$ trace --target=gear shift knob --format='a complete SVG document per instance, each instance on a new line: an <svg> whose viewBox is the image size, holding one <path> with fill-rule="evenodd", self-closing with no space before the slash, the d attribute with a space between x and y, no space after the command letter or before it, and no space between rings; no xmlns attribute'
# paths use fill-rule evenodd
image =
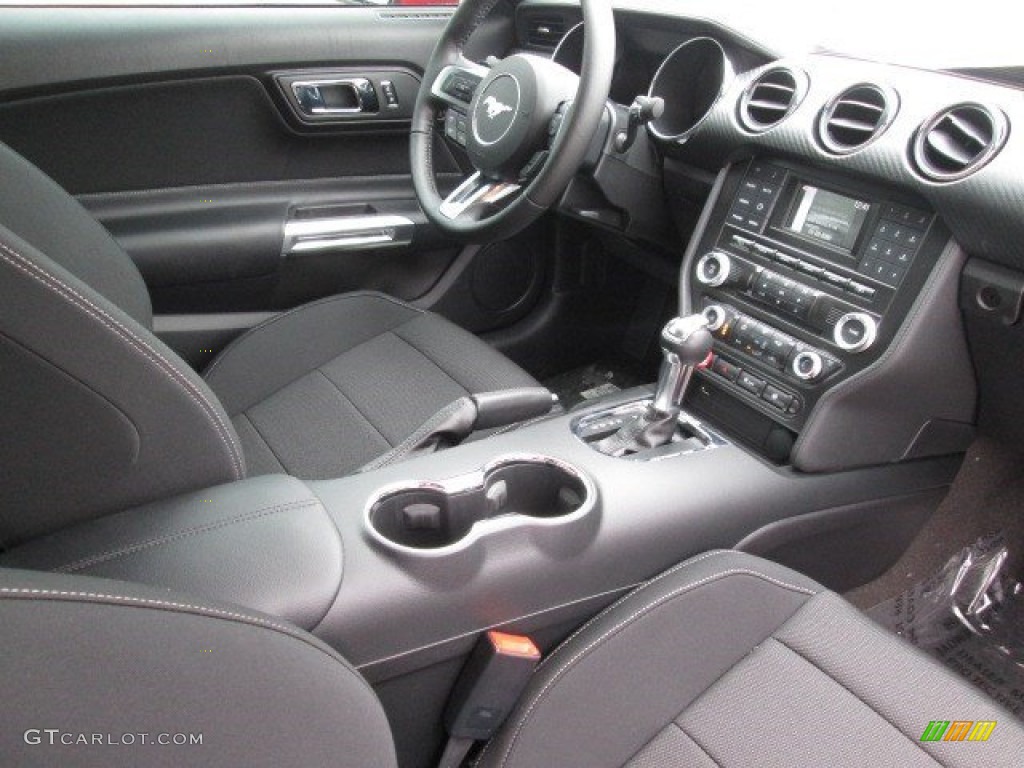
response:
<svg viewBox="0 0 1024 768"><path fill-rule="evenodd" d="M672 318L663 328L660 339L663 355L663 359L652 409L660 414L671 415L678 413L694 369L708 358L712 348L712 337L707 328L707 319L701 314Z"/></svg>

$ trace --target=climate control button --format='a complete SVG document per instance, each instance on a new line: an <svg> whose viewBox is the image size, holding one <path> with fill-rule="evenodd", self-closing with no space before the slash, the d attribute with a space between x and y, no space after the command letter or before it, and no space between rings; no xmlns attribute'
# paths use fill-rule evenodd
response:
<svg viewBox="0 0 1024 768"><path fill-rule="evenodd" d="M837 321L833 333L833 339L839 347L849 352L857 353L867 350L874 343L877 333L877 326L874 318L864 312L852 312L844 315Z"/></svg>
<svg viewBox="0 0 1024 768"><path fill-rule="evenodd" d="M726 310L720 305L714 304L704 307L703 314L707 322L707 329L713 333L721 329L725 324L728 318Z"/></svg>
<svg viewBox="0 0 1024 768"><path fill-rule="evenodd" d="M820 353L813 350L803 350L794 355L791 365L791 372L799 379L805 381L812 381L818 378L822 374L824 367L824 361Z"/></svg>

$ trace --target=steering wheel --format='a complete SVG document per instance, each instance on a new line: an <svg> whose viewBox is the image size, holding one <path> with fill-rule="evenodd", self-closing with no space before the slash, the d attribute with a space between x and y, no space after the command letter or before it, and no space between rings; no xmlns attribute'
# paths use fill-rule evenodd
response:
<svg viewBox="0 0 1024 768"><path fill-rule="evenodd" d="M616 48L614 24L610 0L581 0L586 35L580 76L546 58L531 54L516 54L501 60L489 59L489 69L463 57L464 44L499 0L462 0L441 36L427 66L414 109L411 133L411 172L418 201L428 219L446 234L464 240L481 242L507 237L526 227L555 202L578 169L601 120L610 88ZM443 200L439 194L433 172L433 149L436 120L442 107L463 115L463 130L453 131L464 141L474 172Z"/></svg>

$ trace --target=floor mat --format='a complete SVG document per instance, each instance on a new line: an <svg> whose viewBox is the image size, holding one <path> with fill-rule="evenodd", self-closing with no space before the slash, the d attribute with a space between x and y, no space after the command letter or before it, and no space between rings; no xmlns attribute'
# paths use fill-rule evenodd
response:
<svg viewBox="0 0 1024 768"><path fill-rule="evenodd" d="M951 558L941 570L904 592L866 611L874 620L935 657L1019 717L1024 720L1024 586L1007 572L1009 554L1003 534L995 534L978 540Z"/></svg>
<svg viewBox="0 0 1024 768"><path fill-rule="evenodd" d="M847 593L845 597L861 609L866 609L903 592L940 569L957 552L984 536L1001 531L1005 538L1009 556L1007 572L1024 581L1024 474L1021 470L1024 462L1019 452L991 439L979 438L967 453L961 469L947 496L898 562L878 579Z"/></svg>
<svg viewBox="0 0 1024 768"><path fill-rule="evenodd" d="M613 394L621 390L652 383L654 379L646 379L632 368L620 364L597 362L553 377L543 382L544 386L557 395L563 407L567 410L582 402Z"/></svg>

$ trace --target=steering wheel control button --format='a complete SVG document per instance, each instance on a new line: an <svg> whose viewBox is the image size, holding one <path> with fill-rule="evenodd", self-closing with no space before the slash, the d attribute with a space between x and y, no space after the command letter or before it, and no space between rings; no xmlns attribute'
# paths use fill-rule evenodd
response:
<svg viewBox="0 0 1024 768"><path fill-rule="evenodd" d="M867 350L875 340L877 332L877 325L871 316L861 312L846 313L837 321L833 333L833 338L837 346L849 352L858 353Z"/></svg>
<svg viewBox="0 0 1024 768"><path fill-rule="evenodd" d="M821 354L813 350L801 350L794 357L790 368L793 374L799 379L803 381L813 381L820 377L824 369L824 362Z"/></svg>
<svg viewBox="0 0 1024 768"><path fill-rule="evenodd" d="M455 99L468 105L472 100L475 91L480 82L480 79L468 73L462 72L452 72L445 80L441 88L442 92ZM385 99L390 104L387 88L385 89ZM397 105L397 95L394 101Z"/></svg>
<svg viewBox="0 0 1024 768"><path fill-rule="evenodd" d="M726 254L719 252L711 252L702 257L699 261L696 268L696 277L699 282L710 287L718 287L724 285L729 278L732 268L732 262Z"/></svg>

